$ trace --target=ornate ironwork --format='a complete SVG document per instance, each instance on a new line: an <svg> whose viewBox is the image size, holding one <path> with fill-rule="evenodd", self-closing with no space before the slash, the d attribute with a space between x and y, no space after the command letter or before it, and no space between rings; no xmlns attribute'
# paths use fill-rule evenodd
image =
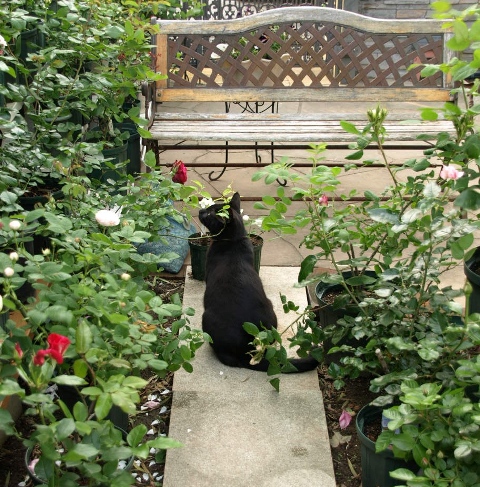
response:
<svg viewBox="0 0 480 487"><path fill-rule="evenodd" d="M207 0L205 5L203 18L209 20L227 20L242 17L266 10L287 6L299 6L303 5L318 6L324 6L341 9L343 5L343 0L329 0L325 1L321 0L305 1L307 0L255 0L251 1L233 0Z"/></svg>

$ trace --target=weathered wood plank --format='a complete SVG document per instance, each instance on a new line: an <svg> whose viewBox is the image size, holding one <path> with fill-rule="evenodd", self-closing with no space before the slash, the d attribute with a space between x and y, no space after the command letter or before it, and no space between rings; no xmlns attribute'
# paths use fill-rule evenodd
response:
<svg viewBox="0 0 480 487"><path fill-rule="evenodd" d="M330 88L326 87L308 88L288 88L282 89L256 88L226 88L210 89L198 87L193 89L173 89L157 90L157 102L187 102L244 101L252 102L259 101L267 102L272 100L282 102L330 102L334 100L338 102L392 102L396 101L429 102L442 102L450 100L450 93L447 89L416 88L418 89L398 88Z"/></svg>
<svg viewBox="0 0 480 487"><path fill-rule="evenodd" d="M428 19L381 19L368 17L352 12L323 7L316 7L303 6L299 7L285 7L281 9L273 9L248 16L230 20L210 20L206 21L192 20L170 20L156 19L155 21L160 27L162 34L231 34L240 33L246 30L258 28L264 25L285 22L300 22L304 21L315 22L333 22L339 25L348 26L367 32L381 34L396 33L400 34L419 33L437 33L442 31L444 20Z"/></svg>
<svg viewBox="0 0 480 487"><path fill-rule="evenodd" d="M266 115L254 114L245 115L241 114L196 115L192 114L168 114L163 118L157 113L157 119L151 130L152 138L158 140L184 140L266 142L327 142L335 142L354 141L356 137L345 132L340 125L340 119L323 120L311 115L305 117L299 116ZM385 125L387 133L386 140L405 141L416 141L419 134L425 134L433 138L437 135L439 131L454 132L453 124L449 121L402 123L397 120L393 121L386 120Z"/></svg>

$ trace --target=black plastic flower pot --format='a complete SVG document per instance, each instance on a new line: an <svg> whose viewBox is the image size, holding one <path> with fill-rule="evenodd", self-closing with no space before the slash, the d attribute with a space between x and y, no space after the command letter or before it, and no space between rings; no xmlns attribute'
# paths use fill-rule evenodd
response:
<svg viewBox="0 0 480 487"><path fill-rule="evenodd" d="M344 288L341 284L335 284L319 282L315 289L317 304L315 308L315 313L317 321L321 327L335 326L338 321L346 316L356 317L360 311L358 307L354 303L341 308L335 308L330 301L325 299L325 296L330 293L341 293ZM325 352L324 363L328 365L333 362L338 362L342 356L342 352L328 354L328 350L335 346L347 345L355 348L359 346L365 346L368 339L358 340L351 338L340 339L339 343L333 343L331 339L325 340L323 344ZM366 271L366 275L370 277L376 277L375 271ZM345 279L351 278L352 273L348 271L343 273Z"/></svg>
<svg viewBox="0 0 480 487"><path fill-rule="evenodd" d="M480 247L478 247L470 258L464 262L464 272L468 281L471 285L472 289L472 292L469 298L469 313L480 313Z"/></svg>
<svg viewBox="0 0 480 487"><path fill-rule="evenodd" d="M356 430L360 442L361 458L362 482L362 487L392 487L405 484L403 481L395 479L390 476L390 472L400 468L405 468L414 471L418 469L414 461L407 461L395 457L392 451L388 449L378 453L375 450L375 442L366 435L365 431L368 426L376 421L381 426L382 418L382 408L370 405L365 405L359 412L356 417Z"/></svg>

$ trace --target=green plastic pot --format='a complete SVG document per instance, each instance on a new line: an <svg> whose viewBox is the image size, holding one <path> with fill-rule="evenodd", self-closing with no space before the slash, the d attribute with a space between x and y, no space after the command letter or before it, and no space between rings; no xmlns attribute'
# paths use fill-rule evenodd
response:
<svg viewBox="0 0 480 487"><path fill-rule="evenodd" d="M127 174L135 176L141 172L141 145L140 136L134 123L123 123L114 125L122 131L128 131L130 135L127 145L127 157L128 161L126 172L127 170Z"/></svg>
<svg viewBox="0 0 480 487"><path fill-rule="evenodd" d="M109 180L118 181L121 174L125 174L126 168L120 165L127 161L128 142L127 142L121 146L105 149L101 151L105 159L110 159L112 163L119 167L115 169L111 169L105 166L105 169L94 169L90 176L94 179L96 179L104 183Z"/></svg>
<svg viewBox="0 0 480 487"><path fill-rule="evenodd" d="M480 313L480 275L476 271L477 268L480 269L480 247L478 247L470 258L464 262L464 272L468 281L471 285L472 289L472 292L469 298L469 310L470 314L475 313Z"/></svg>
<svg viewBox="0 0 480 487"><path fill-rule="evenodd" d="M206 259L207 253L210 243L209 238L203 238L197 242L196 240L203 236L199 233L195 233L190 235L188 240L189 244L192 274L193 279L201 281L205 281L206 267Z"/></svg>
<svg viewBox="0 0 480 487"><path fill-rule="evenodd" d="M365 427L372 422L378 422L381 426L382 418L382 408L370 405L365 405L356 416L356 430L360 443L361 455L362 487L392 487L400 485L405 485L403 481L395 479L390 476L390 472L400 468L408 469L414 471L418 470L417 464L413 461L408 462L402 459L395 457L392 451L388 449L378 453L375 450L375 442L373 441L364 434Z"/></svg>

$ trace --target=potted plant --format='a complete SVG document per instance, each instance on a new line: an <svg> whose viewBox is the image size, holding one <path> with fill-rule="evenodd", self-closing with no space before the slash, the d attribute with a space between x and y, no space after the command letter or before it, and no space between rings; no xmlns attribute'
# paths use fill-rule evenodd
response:
<svg viewBox="0 0 480 487"><path fill-rule="evenodd" d="M189 235L188 240L190 250L192 273L194 279L202 281L205 279L207 254L211 241L211 235L200 224L200 232L196 232ZM263 239L255 229L260 229L262 223L260 218L252 221L248 215L244 214L242 208L243 219L246 225L248 234L252 243L254 252L254 266L257 272L260 272L261 258L261 253L263 246ZM205 209L216 203L223 201L225 205L226 216L228 213L229 202L235 191L229 185L223 192L221 198L213 199L210 194L200 187L200 198L198 202L199 208Z"/></svg>
<svg viewBox="0 0 480 487"><path fill-rule="evenodd" d="M359 136L359 144L377 140L393 183L380 195L366 192L366 201L359 204L348 204L343 201L347 198L337 190L331 195L332 190L339 187L340 169L314 164L311 174L299 175L284 165L272 165L256 174L255 179L268 178L267 182L278 178L292 181L294 194L290 199L280 187L278 196L284 207L272 198L266 199L258 207L265 209L274 208L264 219L264 227L290 231L309 225L303 244L315 252L303 261L298 282L304 285L321 279L340 287L344 291L336 299L337 308L344 308L347 303L354 305L354 313L343 312L337 321L324 327L324 341L339 345L329 348L330 353L340 352L340 362L331 367L331 373L340 380L343 373L355 376L364 371L383 374L408 369L412 359L417 366L423 362L417 354L432 346L426 338L438 327L443 328L462 311L452 301L460 292L439 286L439 276L457 263L458 252L466 250L473 242L474 225L467 219L461 219L461 208L450 209L451 196L461 172L442 172L439 179L431 167L429 154L419 161L409 160L401 168L391 168L381 145L385 111L378 109L369 112L370 124L361 131L346 122L345 127ZM302 199L306 207L289 220L284 216L291 201ZM322 258L331 263L334 273L311 274ZM400 179L401 171L414 169L414 174L405 181ZM358 149L352 158L362 157L363 149Z"/></svg>

